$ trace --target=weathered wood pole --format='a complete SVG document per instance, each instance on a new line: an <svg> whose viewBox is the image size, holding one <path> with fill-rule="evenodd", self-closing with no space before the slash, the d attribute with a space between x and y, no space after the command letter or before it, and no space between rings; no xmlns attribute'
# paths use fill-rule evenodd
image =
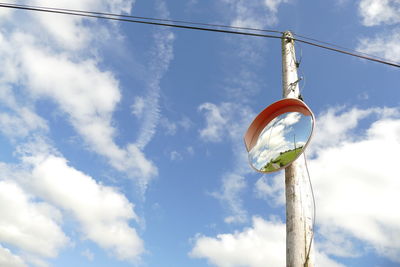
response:
<svg viewBox="0 0 400 267"><path fill-rule="evenodd" d="M310 246L310 242L313 237L312 232L312 214L311 197L306 174L304 159L302 156L285 169L285 184L286 206L286 267L314 267L314 259L313 246L311 246L308 259L306 259ZM292 33L288 31L283 34L282 43L282 50L283 98L299 98L300 94L299 89L299 81L297 71L298 66L296 60L294 42Z"/></svg>

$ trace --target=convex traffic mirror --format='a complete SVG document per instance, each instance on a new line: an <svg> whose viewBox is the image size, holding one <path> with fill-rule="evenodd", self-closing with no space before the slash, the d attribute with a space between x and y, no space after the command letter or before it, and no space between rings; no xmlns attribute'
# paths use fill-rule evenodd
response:
<svg viewBox="0 0 400 267"><path fill-rule="evenodd" d="M314 115L307 105L302 100L291 98L287 98L278 101L269 106L258 115L251 124L246 133L244 139L249 158L250 165L256 170L265 173L274 172L286 167L298 158L305 149L311 138L314 126Z"/></svg>

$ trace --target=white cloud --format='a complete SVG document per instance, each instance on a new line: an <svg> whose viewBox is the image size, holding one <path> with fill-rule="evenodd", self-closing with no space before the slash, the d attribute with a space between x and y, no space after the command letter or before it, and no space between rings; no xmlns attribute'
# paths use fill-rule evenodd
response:
<svg viewBox="0 0 400 267"><path fill-rule="evenodd" d="M281 222L266 221L257 217L253 217L253 227L245 229L241 232L236 232L232 234L219 234L216 238L203 236L196 236L194 247L190 253L190 256L196 258L206 258L210 263L219 267L237 267L244 266L253 267L276 266L285 266L285 253L286 249L285 238L285 225Z"/></svg>
<svg viewBox="0 0 400 267"><path fill-rule="evenodd" d="M169 120L168 118L164 117L160 120L160 126L165 130L165 134L170 135L175 135L177 131L178 126L177 125L177 124Z"/></svg>
<svg viewBox="0 0 400 267"><path fill-rule="evenodd" d="M361 0L359 4L359 11L362 17L364 26L374 26L382 24L395 24L400 22L400 0Z"/></svg>
<svg viewBox="0 0 400 267"><path fill-rule="evenodd" d="M4 31L0 31L0 60L1 58L3 68L1 69L0 76L0 81L1 83L0 90L2 98L2 101L7 100L7 102L11 102L6 91L10 91L10 87L9 83L14 83L18 82L19 74L20 73L19 68L19 64L18 53L14 49L13 43L9 42L9 37ZM4 10L4 8L0 9L0 10Z"/></svg>
<svg viewBox="0 0 400 267"><path fill-rule="evenodd" d="M97 64L94 60L84 60L79 62L75 62L66 54L54 54L32 44L26 45L29 41L30 37L26 36L16 35L15 37L21 44L22 65L32 94L37 97L50 97L59 103L63 111L69 114L75 123L79 124L87 123L89 119L97 116L103 119L109 119L109 113L113 111L121 97L118 88L118 83L110 72L105 71L103 72L98 69Z"/></svg>
<svg viewBox="0 0 400 267"><path fill-rule="evenodd" d="M179 125L185 130L189 130L193 125L193 123L188 117L184 116L178 121L178 125Z"/></svg>
<svg viewBox="0 0 400 267"><path fill-rule="evenodd" d="M233 105L229 103L222 103L219 107L212 103L205 103L199 106L198 110L205 113L206 122L207 126L203 129L200 130L200 136L204 139L208 141L218 142L222 140L222 138L226 133L228 127L227 125L229 118L224 116L229 115L230 107Z"/></svg>
<svg viewBox="0 0 400 267"><path fill-rule="evenodd" d="M46 266L42 258L55 257L59 249L65 245L66 241L56 239L57 234L67 239L59 228L61 221L61 213L48 204L32 202L34 195L60 209L65 217L71 217L78 222L78 231L84 239L88 239L94 242L118 259L136 262L140 260L140 256L144 251L143 242L129 222L140 220L133 210L134 206L125 196L116 189L97 182L92 178L68 165L67 161L41 138L37 138L30 143L18 145L16 151L23 161L17 166L1 163L0 168L1 179L13 179L20 185L13 183L9 186L7 181L0 182L0 211L3 215L0 225L0 242L17 246L23 255L28 254L27 260L39 266ZM24 195L19 186L30 192L32 196Z"/></svg>
<svg viewBox="0 0 400 267"><path fill-rule="evenodd" d="M14 10L10 8L1 8L0 11L0 17L3 19L0 22L0 24L7 22L12 16L15 11L16 10ZM6 2L9 4L16 4L17 0L11 0Z"/></svg>
<svg viewBox="0 0 400 267"><path fill-rule="evenodd" d="M167 135L171 135L171 136L175 135L178 131L180 129L186 131L190 129L192 127L193 123L188 117L184 116L179 120L175 121L170 120L166 117L162 117L160 120L160 126L163 130L163 132Z"/></svg>
<svg viewBox="0 0 400 267"><path fill-rule="evenodd" d="M93 252L92 252L88 249L84 249L86 250L82 251L81 255L87 258L89 261L93 261L95 256Z"/></svg>
<svg viewBox="0 0 400 267"><path fill-rule="evenodd" d="M12 83L17 83L19 79L20 68L19 65L19 61L16 55L13 51L13 46L1 32L0 34L0 59L3 63L3 70L0 74L0 102L2 105L2 109L0 113L0 131L5 135L11 139L19 137L25 137L33 131L40 130L45 132L49 129L46 121L35 113L33 105L18 101L11 86Z"/></svg>
<svg viewBox="0 0 400 267"><path fill-rule="evenodd" d="M335 144L351 139L357 138L359 137L351 134L351 130L354 130L357 126L360 120L372 114L375 111L372 109L363 110L354 108L344 113L344 107L334 107L336 108L331 108L319 115L316 120L316 124L313 137L308 152L309 153L328 147L334 146Z"/></svg>
<svg viewBox="0 0 400 267"><path fill-rule="evenodd" d="M178 152L174 150L174 152L173 150L170 154L170 160L173 161L179 161L183 159L182 155Z"/></svg>
<svg viewBox="0 0 400 267"><path fill-rule="evenodd" d="M240 197L241 192L247 187L244 176L239 171L235 172L231 172L225 173L222 177L222 184L220 192L214 192L213 196L222 201L223 203L229 211L230 215L226 217L224 221L227 223L243 223L247 221L247 212L244 210L242 201Z"/></svg>
<svg viewBox="0 0 400 267"><path fill-rule="evenodd" d="M246 129L250 123L254 113L246 106L240 104L228 102L224 102L218 105L211 103L203 103L198 108L199 111L204 113L206 120L206 127L199 131L201 138L205 141L218 142L228 140L241 140Z"/></svg>
<svg viewBox="0 0 400 267"><path fill-rule="evenodd" d="M34 202L33 197L24 192L16 183L5 180L0 181L0 212L1 216L0 227L0 243L9 244L17 247L28 253L38 257L43 257L47 258L56 257L60 249L67 245L68 239L62 231L58 224L61 222L61 213L53 207L43 202ZM4 177L4 172L1 179L9 179L11 177Z"/></svg>
<svg viewBox="0 0 400 267"><path fill-rule="evenodd" d="M147 160L142 152L132 144L124 149L117 146L114 141L115 130L111 125L112 113L121 97L118 87L118 83L110 72L99 70L94 60L73 61L67 54L55 54L41 49L30 43L31 37L15 35L20 44L22 59L22 67L26 74L27 81L31 94L35 97L49 97L58 103L60 107L69 117L72 124L94 151L108 158L111 165L117 169L140 179L144 183L157 173L157 169L151 161Z"/></svg>
<svg viewBox="0 0 400 267"><path fill-rule="evenodd" d="M224 220L228 223L238 222L242 223L248 220L246 211L243 207L241 194L247 185L245 176L252 171L248 164L247 154L243 145L243 135L255 114L247 103L251 101L251 97L263 87L262 81L255 74L254 69L263 65L260 54L266 47L263 40L232 39L228 38L230 51L226 52L228 65L234 54L235 60L240 60L241 64L232 64L229 73L224 80L225 84L224 89L229 100L219 104L204 103L197 109L204 114L206 119L206 126L200 130L200 137L205 141L216 142L227 141L231 143L234 160L232 169L221 176L221 190L211 194L221 201L230 213ZM289 1L283 0L271 1L259 0L253 1L231 0L220 0L223 5L221 13L229 22L233 26L260 28L265 28L274 25L278 22L277 13L280 5Z"/></svg>
<svg viewBox="0 0 400 267"><path fill-rule="evenodd" d="M400 24L400 0L362 0L359 4L359 12L362 18L362 22L364 26L374 26L392 24ZM374 38L367 37L361 38L357 47L358 50L364 53L375 55L386 59L393 62L400 61L400 29L396 26L393 30L377 34Z"/></svg>
<svg viewBox="0 0 400 267"><path fill-rule="evenodd" d="M69 50L79 50L89 46L90 42L98 36L102 32L99 30L93 32L93 27L96 27L95 19L90 19L77 16L71 16L39 12L32 12L31 16L35 19L36 23L32 23L41 26L39 31L33 27L31 29L39 34L39 36L48 36L61 48ZM58 0L56 4L51 0L36 0L29 3L32 5L42 6L63 8L80 10L109 11L115 13L129 13L133 2L132 0L88 0L80 1Z"/></svg>
<svg viewBox="0 0 400 267"><path fill-rule="evenodd" d="M318 152L318 156L310 162L311 169L317 193L318 209L318 216L320 224L330 230L324 229L327 233L327 240L338 229L349 235L370 243L380 254L390 258L395 261L400 262L400 243L396 237L400 235L400 214L391 211L396 209L400 199L397 189L400 185L396 175L397 152L400 147L400 119L396 119L381 119L373 123L368 130L365 139L353 142L342 142Z"/></svg>
<svg viewBox="0 0 400 267"><path fill-rule="evenodd" d="M142 150L152 139L155 133L156 127L159 122L160 116L160 111L159 102L161 86L161 79L169 67L169 65L173 58L173 44L175 37L171 30L166 28L161 28L153 35L154 41L154 45L152 48L151 53L152 57L149 64L149 75L147 82L146 88L148 92L147 96L143 98L145 104L145 108L143 108L143 123L140 130L140 133L135 144ZM169 17L169 13L164 1L159 0L157 3L158 12L160 17L167 18Z"/></svg>
<svg viewBox="0 0 400 267"><path fill-rule="evenodd" d="M32 12L32 16L38 20L17 19L21 13L15 13L13 17L19 22L17 28L13 28L12 20L8 21L7 38L0 36L0 58L7 68L0 75L0 89L1 95L6 95L5 102L14 113L5 113L1 115L0 122L4 134L24 137L38 130L47 130L46 122L36 114L33 108L37 100L49 100L54 101L69 119L69 121L87 144L89 149L105 157L114 168L124 173L129 177L138 179L141 188L145 189L150 179L157 174L157 168L135 144L127 144L123 147L116 144L117 129L113 127L112 115L121 99L119 84L112 72L100 69L100 58L92 55L96 55L96 44L93 38L97 38L100 32L107 32L111 30L104 25L102 31L94 30L97 23L86 23L85 19L74 17L58 15L50 16ZM85 9L97 8L104 11L111 10L116 13L129 12L132 1L128 0L95 1L91 0L58 2L58 7ZM6 94L13 90L18 92L20 104ZM32 4L53 6L51 1L37 1ZM113 35L118 34L114 26Z"/></svg>
<svg viewBox="0 0 400 267"><path fill-rule="evenodd" d="M228 102L217 105L210 103L205 103L199 106L198 110L205 113L206 127L199 131L201 138L205 141L218 142L223 141L230 141L232 144L233 155L235 155L233 164L234 166L231 171L227 172L222 175L222 181L221 190L212 194L215 197L220 200L230 213L224 220L228 223L242 223L247 221L247 213L244 209L240 195L247 185L245 181L245 175L251 170L248 166L247 154L243 145L243 134L251 121L253 114L247 106Z"/></svg>
<svg viewBox="0 0 400 267"><path fill-rule="evenodd" d="M229 72L225 80L225 88L227 99L232 99L236 102L240 102L244 103L249 102L260 89L265 87L261 80L253 69L260 66L263 70L262 52L266 50L267 46L264 39L252 40L245 38L235 37L233 38L228 38L229 44L227 47L230 51L225 51L225 60L230 67ZM282 4L291 0L255 0L251 1L233 0L220 0L223 4L221 10L221 14L228 22L231 26L240 27L264 29L276 25L278 21L277 15L278 7ZM232 58L241 61L241 64L233 64Z"/></svg>
<svg viewBox="0 0 400 267"><path fill-rule="evenodd" d="M125 196L113 188L99 184L95 180L79 171L69 166L64 158L52 156L43 157L37 156L26 160L34 165L32 176L31 187L40 197L61 208L66 212L72 215L81 225L81 230L84 237L93 241L103 248L112 252L115 257L122 260L136 261L144 251L143 242L139 237L135 229L129 226L130 219L139 219L133 210L133 204L128 201Z"/></svg>
<svg viewBox="0 0 400 267"><path fill-rule="evenodd" d="M309 160L309 167L316 197L317 205L317 220L319 233L323 238L320 248L328 255L334 255L342 257L353 257L362 254L363 250L358 249L353 238L366 242L369 247L373 247L377 253L394 261L400 262L400 242L396 237L400 235L400 215L394 211L400 201L398 190L400 183L396 175L397 159L397 152L400 148L400 113L398 109L388 108L352 109L348 110L335 108L331 109L317 117L317 125L314 139L310 145L310 152L313 158ZM259 181L258 192L266 194L266 197L274 199L275 203L280 203L284 193L282 186L273 182ZM367 129L363 134L359 134L357 127L363 119L367 122Z"/></svg>
<svg viewBox="0 0 400 267"><path fill-rule="evenodd" d="M25 137L33 131L38 130L42 130L47 131L48 127L46 121L35 113L25 107L17 108L14 115L6 112L0 114L0 131L5 135L12 139L15 137Z"/></svg>
<svg viewBox="0 0 400 267"><path fill-rule="evenodd" d="M288 3L290 1L288 0L264 0L264 3L267 8L272 12L276 14L278 11L279 4L280 5L284 3Z"/></svg>
<svg viewBox="0 0 400 267"><path fill-rule="evenodd" d="M136 117L140 118L144 115L143 114L145 107L145 101L143 97L135 97L134 102L131 106L132 112Z"/></svg>
<svg viewBox="0 0 400 267"><path fill-rule="evenodd" d="M397 28L392 31L388 33L383 34L379 34L372 38L361 38L357 47L358 51L369 54L379 56L388 60L389 61L396 62L400 61L400 29ZM399 12L400 15L400 9Z"/></svg>
<svg viewBox="0 0 400 267"><path fill-rule="evenodd" d="M15 267L27 267L27 265L25 263L19 256L13 255L9 249L5 248L0 245L0 266Z"/></svg>
<svg viewBox="0 0 400 267"><path fill-rule="evenodd" d="M268 266L281 267L286 266L286 242L285 238L286 232L286 225L280 221L274 220L267 220L257 217L253 217L253 222L252 226L241 231L236 231L232 234L220 234L215 237L209 237L198 235L194 241L194 246L189 255L194 258L203 258L207 259L209 263L219 267L263 267ZM343 267L343 265L336 263L325 254L317 251L315 253L316 266L333 267Z"/></svg>
<svg viewBox="0 0 400 267"><path fill-rule="evenodd" d="M336 262L330 258L324 253L316 251L318 252L315 253L315 257L317 265L315 266L332 267L344 267L346 266L339 263Z"/></svg>
<svg viewBox="0 0 400 267"><path fill-rule="evenodd" d="M321 250L330 255L334 255L338 257L347 258L356 258L361 256L362 252L359 247L354 244L354 240L350 238L346 233L336 227L327 226L325 227L319 227L319 234L324 238L321 238L320 246Z"/></svg>
<svg viewBox="0 0 400 267"><path fill-rule="evenodd" d="M256 181L255 186L255 192L257 197L265 199L270 202L271 206L275 206L279 205L284 206L285 204L285 195L281 193L283 192L285 186L284 181L285 180L283 170L275 175L265 175Z"/></svg>
<svg viewBox="0 0 400 267"><path fill-rule="evenodd" d="M244 103L249 103L256 94L265 87L265 81L258 76L256 69L265 69L263 58L262 54L269 48L265 40L259 39L251 40L247 38L236 37L227 37L227 51L224 51L224 61L230 66L229 71L224 79L224 91L226 91L226 96L229 101ZM291 0L255 0L251 1L235 0L219 0L222 4L221 15L231 26L265 29L278 24L278 11L280 4L292 2ZM240 64L233 63L239 60Z"/></svg>
<svg viewBox="0 0 400 267"><path fill-rule="evenodd" d="M374 115L383 118L397 116L400 114L399 110L392 108L378 108L360 109L356 108L346 109L343 107L338 107L330 108L318 115L316 119L316 123L313 136L307 154L312 154L325 148L334 146L341 143L358 140L364 136L354 134L354 131L362 120L370 117Z"/></svg>
<svg viewBox="0 0 400 267"><path fill-rule="evenodd" d="M119 130L113 126L113 114L121 98L119 83L111 71L101 68L101 58L98 54L99 43L112 33L114 38L118 34L117 25L109 25L90 19L58 15L47 15L33 12L27 13L20 12L7 12L7 21L2 17L2 31L0 35L0 58L3 68L0 74L0 96L2 107L0 118L1 131L11 137L25 137L32 142L28 144L16 144L15 155L24 158L16 171L18 175L0 168L2 179L15 178L16 183L7 181L0 181L0 191L6 190L0 197L0 210L2 214L0 225L0 242L15 247L28 263L36 265L46 265L46 258L55 257L61 248L68 244L68 239L61 229L61 212L49 204L36 201L36 196L59 208L64 216L71 216L78 222L83 238L91 240L120 260L137 261L144 251L143 242L130 224L132 220L138 220L132 205L124 195L115 189L98 183L94 179L71 167L61 155L50 146L46 136L49 124L35 112L35 107L39 102L51 101L55 103L92 151L105 157L114 168L132 177L138 178L141 188L145 188L149 180L158 173L154 165L135 144L117 145L115 140ZM88 10L109 11L115 13L129 12L133 1L129 0L94 0L72 1L57 1L57 7ZM54 6L54 1L40 0L29 3L33 5ZM162 44L158 47L162 54L167 50ZM8 257L2 249L0 257ZM17 212L10 213L10 208L15 208ZM20 173L22 168L27 173Z"/></svg>
<svg viewBox="0 0 400 267"><path fill-rule="evenodd" d="M255 28L263 28L267 26L275 25L278 21L277 17L278 7L283 3L288 3L290 0L259 0L250 2L246 1L236 0L223 0L232 10L234 14L234 18L231 22L232 26L244 27Z"/></svg>

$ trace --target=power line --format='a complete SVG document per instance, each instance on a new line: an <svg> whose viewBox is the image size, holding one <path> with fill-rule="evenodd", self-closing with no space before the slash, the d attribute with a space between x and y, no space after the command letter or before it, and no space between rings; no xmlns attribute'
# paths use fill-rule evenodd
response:
<svg viewBox="0 0 400 267"><path fill-rule="evenodd" d="M16 4L0 3L1 5L5 5L18 7L35 8L41 8L49 10L61 11L78 13L89 14L100 15L105 16L118 17L136 19L165 22L176 23L201 26L215 27L231 29L242 30L246 30L262 32L276 33L283 34L283 32L277 30L263 29L247 27L232 26L219 24L202 23L198 22L178 20L174 20L162 18L153 18L151 17L137 16L120 14L104 12L90 11L85 10L67 9L63 8L43 7L27 5Z"/></svg>
<svg viewBox="0 0 400 267"><path fill-rule="evenodd" d="M330 47L307 41L296 38L294 38L294 40L299 42L307 44L313 46L329 50L344 54L345 54L356 57L384 64L400 68L400 63L396 63L385 60L382 60L375 56L365 56L361 54L361 53L357 51L357 54L351 52L336 48Z"/></svg>
<svg viewBox="0 0 400 267"><path fill-rule="evenodd" d="M254 31L258 32L282 33L281 31L252 28L230 26L224 25L212 24L175 20L164 19L123 15L110 13L86 11L69 9L21 5L6 3L0 3L0 7L32 11L61 14L110 20L126 22L152 25L170 27L195 30L224 33L249 36L278 39L281 39L285 37L275 35L256 33ZM359 52L360 51L348 52L352 49L345 48L332 44L296 34L297 38L293 38L293 40L313 46L344 54L384 64L391 66L400 68L400 63L395 62L391 62L385 59L381 59L377 56L373 56ZM248 32L229 30L226 29L245 30L253 31L253 32ZM225 28L225 29L218 29L214 27ZM207 28L201 27L199 26L207 26ZM196 26L187 26L189 25L198 25ZM307 39L311 41L302 40L304 39Z"/></svg>
<svg viewBox="0 0 400 267"><path fill-rule="evenodd" d="M318 43L326 45L331 47L335 47L340 49L350 51L360 55L364 55L370 57L383 60L383 61L387 61L387 59L377 56L372 55L367 53L362 52L352 49L341 46L340 45L324 41L302 35L301 35L294 33L292 34L302 39L304 39Z"/></svg>
<svg viewBox="0 0 400 267"><path fill-rule="evenodd" d="M101 15L91 12L89 14L78 12L65 11L54 9L50 9L46 7L36 7L17 5L9 4L5 4L1 3L0 7L17 9L31 11L36 11L40 12L60 14L78 16L103 19L118 21L136 23L152 25L170 27L187 29L194 30L206 31L232 34L252 36L270 38L282 39L281 36L262 34L255 33L226 30L212 28L208 28L192 26L164 23L159 22L145 21L136 19L132 19L116 17ZM229 25L225 27L230 27Z"/></svg>

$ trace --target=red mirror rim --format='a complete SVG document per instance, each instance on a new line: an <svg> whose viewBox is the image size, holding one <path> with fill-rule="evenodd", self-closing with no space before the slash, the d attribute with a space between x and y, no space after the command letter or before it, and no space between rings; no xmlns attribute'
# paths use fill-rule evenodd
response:
<svg viewBox="0 0 400 267"><path fill-rule="evenodd" d="M314 115L310 108L302 101L298 99L292 98L286 98L276 102L272 104L266 108L259 114L256 117L250 125L248 129L245 134L244 139L245 145L248 152L255 146L259 136L262 131L268 123L278 116L284 113L289 112L297 112L301 113L306 116L312 116L312 128L314 128Z"/></svg>

